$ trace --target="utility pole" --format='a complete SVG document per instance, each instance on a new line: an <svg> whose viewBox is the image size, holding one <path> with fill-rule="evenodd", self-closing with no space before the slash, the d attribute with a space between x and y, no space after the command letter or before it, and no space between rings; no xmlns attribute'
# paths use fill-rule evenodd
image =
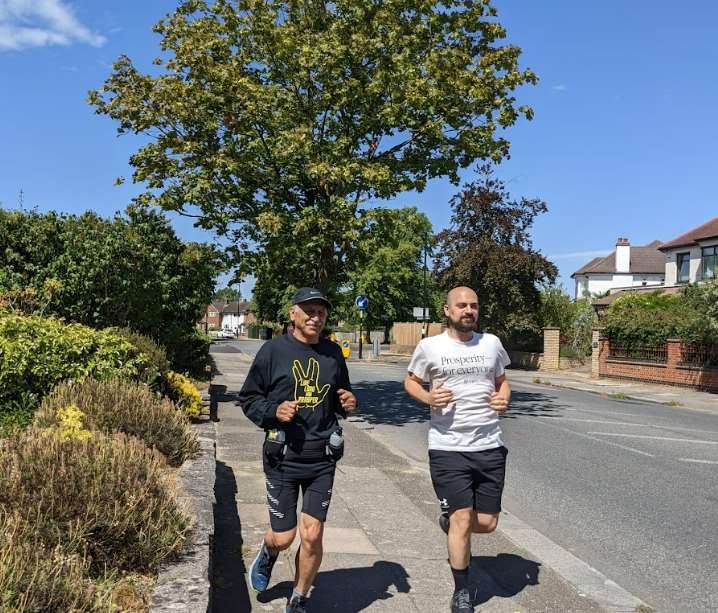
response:
<svg viewBox="0 0 718 613"><path fill-rule="evenodd" d="M424 253L423 276L423 299L422 322L422 338L425 338L428 334L428 327L426 323L427 319L427 263L428 241L428 237L424 236Z"/></svg>

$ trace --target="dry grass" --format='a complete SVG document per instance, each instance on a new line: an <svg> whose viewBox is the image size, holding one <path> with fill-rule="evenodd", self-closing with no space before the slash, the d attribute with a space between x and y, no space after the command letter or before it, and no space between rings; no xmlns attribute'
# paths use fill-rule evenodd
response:
<svg viewBox="0 0 718 613"><path fill-rule="evenodd" d="M78 383L61 383L44 399L36 417L36 424L41 427L56 427L59 423L58 410L73 405L77 406L85 415L84 427L108 433L122 432L139 438L162 453L170 465L179 466L187 459L196 455L199 450L199 444L189 425L187 417L168 399L161 399L144 385L117 379L106 381L87 379Z"/></svg>
<svg viewBox="0 0 718 613"><path fill-rule="evenodd" d="M0 505L14 514L31 509L50 527L60 532L60 544L67 553L86 556L92 576L102 576L110 569L133 572L154 571L161 561L179 551L189 529L189 521L177 504L162 456L137 439L121 434L107 436L97 432L88 440L71 439L62 440L46 431L32 429L7 439L0 449ZM38 525L41 533L47 526Z"/></svg>
<svg viewBox="0 0 718 613"><path fill-rule="evenodd" d="M0 611L22 613L29 612L97 612L110 610L111 594L93 583L88 574L89 562L82 552L83 529L76 524L69 524L62 540L69 541L77 552L68 554L57 542L61 536L50 528L51 524L43 515L34 515L31 521L22 519L19 512L8 513L0 510ZM38 530L38 524L46 529Z"/></svg>

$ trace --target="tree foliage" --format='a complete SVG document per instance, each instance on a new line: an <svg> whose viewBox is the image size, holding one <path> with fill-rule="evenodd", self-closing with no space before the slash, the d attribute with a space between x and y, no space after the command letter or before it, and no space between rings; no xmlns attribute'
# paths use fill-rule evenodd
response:
<svg viewBox="0 0 718 613"><path fill-rule="evenodd" d="M518 105L513 91L537 80L532 71L519 69L520 48L500 42L507 36L489 0L338 0L330 3L323 0L185 0L154 28L162 37L157 76L141 72L127 56L120 57L102 88L89 94L96 111L118 121L118 132L142 133L152 138L130 158L134 180L148 186L139 202L198 217L197 223L229 237L241 272L275 280L284 272L327 290L342 287L365 228L362 201L389 198L405 190L422 190L431 178L446 176L458 184L458 171L479 159L500 159L508 154L509 144L502 132L522 116L531 118L531 108Z"/></svg>
<svg viewBox="0 0 718 613"><path fill-rule="evenodd" d="M445 290L462 284L477 290L479 298L479 327L499 335L511 346L517 348L533 342L541 327L539 316L541 305L540 285L554 283L557 273L556 266L533 248L529 230L536 216L547 211L546 203L538 199L512 200L502 181L493 177L491 165L484 165L477 169L480 176L478 181L467 184L451 201L452 212L451 227L438 235L436 270L440 284Z"/></svg>
<svg viewBox="0 0 718 613"><path fill-rule="evenodd" d="M564 292L563 287L549 286L541 289L541 306L539 314L539 322L542 327L552 326L560 328L562 348L569 347L572 355L583 358L588 356L591 352L592 331L597 321L589 296L574 301Z"/></svg>
<svg viewBox="0 0 718 613"><path fill-rule="evenodd" d="M90 212L78 216L68 215L0 211L0 234L4 240L4 248L0 253L0 302L26 312L49 314L96 328L127 327L149 336L166 347L175 367L191 368L192 353L204 346L204 341L196 337L195 324L202 316L214 290L215 277L223 265L219 255L211 246L180 241L163 215L136 207L129 207L126 216L104 219Z"/></svg>
<svg viewBox="0 0 718 613"><path fill-rule="evenodd" d="M235 288L228 287L224 287L214 293L212 297L212 301L217 301L238 302L242 300L242 296L240 290Z"/></svg>
<svg viewBox="0 0 718 613"><path fill-rule="evenodd" d="M368 327L382 327L384 314L392 321L413 321L412 308L423 304L423 265L424 249L430 249L434 241L431 223L426 216L412 207L400 209L379 208L370 210L367 214L367 227L365 235L359 245L352 269L347 274L347 283L338 296L336 317L352 324L359 324L359 313L354 304L355 296L364 295L369 298L369 306L365 313L364 325ZM431 275L427 274L427 295L430 300L433 287ZM427 308L432 306L429 300Z"/></svg>

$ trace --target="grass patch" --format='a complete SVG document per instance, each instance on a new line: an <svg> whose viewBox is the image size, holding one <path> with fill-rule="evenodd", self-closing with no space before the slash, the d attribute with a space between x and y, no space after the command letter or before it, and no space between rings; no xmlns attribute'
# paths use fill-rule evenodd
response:
<svg viewBox="0 0 718 613"><path fill-rule="evenodd" d="M627 397L625 393L621 392L613 392L608 394L608 397L614 399L619 400L623 400L627 399Z"/></svg>
<svg viewBox="0 0 718 613"><path fill-rule="evenodd" d="M666 403L664 403L668 406L675 407L680 407L685 405L679 401L676 400L672 400Z"/></svg>

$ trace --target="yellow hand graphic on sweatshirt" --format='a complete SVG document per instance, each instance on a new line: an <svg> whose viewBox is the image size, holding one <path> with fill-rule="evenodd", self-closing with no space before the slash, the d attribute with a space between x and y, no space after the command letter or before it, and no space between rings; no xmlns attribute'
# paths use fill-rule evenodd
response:
<svg viewBox="0 0 718 613"><path fill-rule="evenodd" d="M308 407L313 409L323 401L327 394L330 388L330 384L326 384L319 389L319 379L320 369L318 361L311 356L308 363L307 371L305 372L303 367L299 360L294 360L292 370L295 383L295 390L294 399L299 402L301 407Z"/></svg>

